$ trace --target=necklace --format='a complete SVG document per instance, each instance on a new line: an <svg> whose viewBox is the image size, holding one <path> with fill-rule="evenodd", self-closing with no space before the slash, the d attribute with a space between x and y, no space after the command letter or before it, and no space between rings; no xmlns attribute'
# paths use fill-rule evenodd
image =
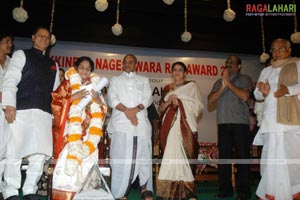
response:
<svg viewBox="0 0 300 200"><path fill-rule="evenodd" d="M174 81L175 88L177 88L181 86L186 82L184 81L182 81L177 83L175 82Z"/></svg>

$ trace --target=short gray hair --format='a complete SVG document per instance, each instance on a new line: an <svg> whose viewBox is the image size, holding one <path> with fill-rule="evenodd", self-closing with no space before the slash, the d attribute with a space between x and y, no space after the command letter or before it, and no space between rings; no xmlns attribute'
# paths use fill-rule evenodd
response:
<svg viewBox="0 0 300 200"><path fill-rule="evenodd" d="M281 42L285 43L287 48L291 48L291 44L289 40L281 38L278 38L274 40L273 41L271 45L272 47L274 43L277 42Z"/></svg>

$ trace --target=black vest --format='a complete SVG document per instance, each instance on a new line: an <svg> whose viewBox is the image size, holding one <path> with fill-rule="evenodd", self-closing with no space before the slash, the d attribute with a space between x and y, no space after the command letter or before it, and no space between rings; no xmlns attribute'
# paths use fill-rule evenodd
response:
<svg viewBox="0 0 300 200"><path fill-rule="evenodd" d="M56 66L54 61L48 57L44 55L42 51L33 48L28 50L24 50L25 55L26 59L25 65L22 71L22 77L17 87L18 88L17 95L17 110L35 109L39 109L52 114L51 107L51 102L52 100L51 93L53 90L55 80L56 72Z"/></svg>

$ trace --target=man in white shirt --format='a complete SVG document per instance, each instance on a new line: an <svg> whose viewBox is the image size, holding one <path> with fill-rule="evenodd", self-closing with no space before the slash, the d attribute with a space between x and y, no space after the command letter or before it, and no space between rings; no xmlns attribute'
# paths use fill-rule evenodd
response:
<svg viewBox="0 0 300 200"><path fill-rule="evenodd" d="M23 158L27 158L29 162L26 172L26 178L22 190L24 200L33 200L38 199L36 192L38 188L37 184L43 172L43 166L47 156L52 156L52 132L51 93L59 84L59 71L54 61L44 54L50 43L50 33L48 29L43 27L39 27L32 33L33 48L26 50L19 50L14 53L11 60L7 71L5 75L3 84L2 103L5 110L5 117L8 123L6 132L9 136L7 144L6 162L4 174L5 188L3 192L4 199L14 200L18 200L18 190L21 185L21 177L20 166Z"/></svg>
<svg viewBox="0 0 300 200"><path fill-rule="evenodd" d="M4 187L2 179L3 178L4 166L5 159L4 159L6 151L7 138L7 134L5 134L4 129L6 123L3 110L2 109L2 95L3 81L5 73L7 70L10 59L9 54L12 54L11 53L13 46L13 37L10 33L2 32L0 34L0 199L3 199L2 194L3 187Z"/></svg>
<svg viewBox="0 0 300 200"><path fill-rule="evenodd" d="M147 108L152 102L151 90L149 80L148 78L136 74L137 59L133 54L127 54L123 60L123 73L119 76L112 78L108 92L108 101L109 105L113 110L111 118L108 125L108 131L111 137L111 145L110 150L112 174L112 192L116 199L125 199L130 191L131 185L138 176L139 178L141 191L143 199L148 196L152 199L152 161L151 126L147 116Z"/></svg>
<svg viewBox="0 0 300 200"><path fill-rule="evenodd" d="M261 159L261 179L258 187L256 193L261 199L299 199L300 195L300 164L299 166L300 154L299 148L300 140L300 102L298 98L300 94L300 62L298 58L290 57L291 51L291 45L289 41L285 39L277 39L272 42L271 49L272 57L271 66L264 68L261 73L254 94L257 100L264 100L263 116L262 123L253 143L256 145L263 145L263 149Z"/></svg>

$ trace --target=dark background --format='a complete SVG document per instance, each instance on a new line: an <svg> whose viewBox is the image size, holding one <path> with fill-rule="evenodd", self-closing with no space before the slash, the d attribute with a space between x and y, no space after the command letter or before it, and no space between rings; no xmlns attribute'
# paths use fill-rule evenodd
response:
<svg viewBox="0 0 300 200"><path fill-rule="evenodd" d="M223 18L223 13L227 6L227 0L188 0L188 31L192 33L192 39L189 43L182 42L180 36L184 31L184 0L177 0L171 5L167 5L161 0L121 0L120 7L120 23L123 27L123 34L119 36L114 36L110 27L116 23L116 10L117 0L108 0L109 6L106 11L100 12L95 9L95 0L56 0L56 7L54 17L54 25L53 32L58 40L65 41L87 42L92 43L158 48L190 50L238 53L261 54L262 50L260 17L253 17L245 16L246 8L246 3L258 4L261 3L281 3L288 4L294 2L290 0L231 0L231 7L237 14L236 19L232 22L226 22ZM9 29L15 36L30 37L34 27L41 25L50 26L50 20L52 5L52 0L24 0L24 7L27 11L29 16L28 20L24 23L16 22L12 17L12 10L20 5L20 0L0 0L0 10L1 28ZM269 52L271 40L280 37L289 39L294 30L294 17L276 17L264 17L266 43L266 47ZM300 44L293 45L293 56L300 56ZM299 0L295 0L297 5L297 9L300 10ZM299 32L300 26L298 21L298 30ZM300 22L299 13L297 17Z"/></svg>

